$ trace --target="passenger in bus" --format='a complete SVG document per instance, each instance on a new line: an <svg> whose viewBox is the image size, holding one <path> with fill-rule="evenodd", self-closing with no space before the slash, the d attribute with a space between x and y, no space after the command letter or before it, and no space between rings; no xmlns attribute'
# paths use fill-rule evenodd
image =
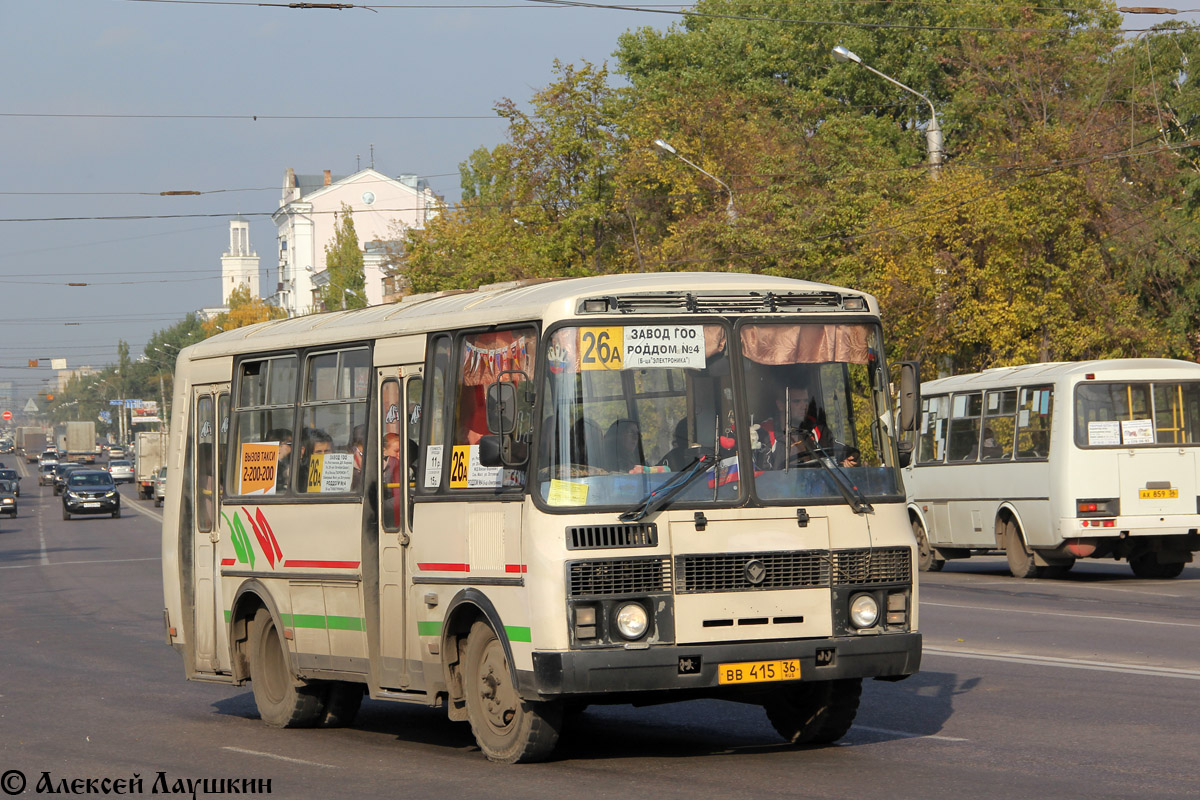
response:
<svg viewBox="0 0 1200 800"><path fill-rule="evenodd" d="M987 460L993 460L1003 458L1003 448L996 442L992 428L985 428L984 431L981 451L980 451L982 459Z"/></svg>
<svg viewBox="0 0 1200 800"><path fill-rule="evenodd" d="M642 472L644 468L644 457L639 426L633 419L618 419L611 424L604 438L606 460L605 467L611 472Z"/></svg>
<svg viewBox="0 0 1200 800"><path fill-rule="evenodd" d="M357 492L361 488L364 462L365 430L365 425L359 424L352 429L350 452L353 457L353 469L351 490Z"/></svg>
<svg viewBox="0 0 1200 800"><path fill-rule="evenodd" d="M276 473L276 492L286 491L289 479L293 440L291 430L284 428L271 429L267 434L265 441L274 441L278 442Z"/></svg>
<svg viewBox="0 0 1200 800"><path fill-rule="evenodd" d="M401 476L402 465L400 457L400 434L393 432L389 432L384 435L383 448L382 482L384 487L383 500L383 511L385 524L392 528L400 524L401 497Z"/></svg>
<svg viewBox="0 0 1200 800"><path fill-rule="evenodd" d="M835 444L833 436L824 420L824 414L806 386L787 386L776 396L776 416L759 423L756 431L752 426L752 448L757 440L756 467L778 470L790 466L811 463L823 451L830 453ZM788 444L786 448L778 441L777 431L782 430L785 425L789 426Z"/></svg>
<svg viewBox="0 0 1200 800"><path fill-rule="evenodd" d="M690 447L688 432L688 420L685 416L676 423L672 438L672 447L659 462L659 466L666 466L673 472L681 471L695 461L699 454L699 449Z"/></svg>
<svg viewBox="0 0 1200 800"><path fill-rule="evenodd" d="M308 490L308 486L312 483L312 477L309 473L311 457L315 455L333 452L333 440L329 434L319 429L309 429L306 434L302 447L300 467L300 478L298 482L297 490L303 492Z"/></svg>
<svg viewBox="0 0 1200 800"><path fill-rule="evenodd" d="M573 424L569 452L569 459L571 464L588 467L603 467L603 436L599 424L589 418L581 417Z"/></svg>
<svg viewBox="0 0 1200 800"><path fill-rule="evenodd" d="M841 467L857 467L862 466L861 453L859 448L850 446L846 451L841 461Z"/></svg>

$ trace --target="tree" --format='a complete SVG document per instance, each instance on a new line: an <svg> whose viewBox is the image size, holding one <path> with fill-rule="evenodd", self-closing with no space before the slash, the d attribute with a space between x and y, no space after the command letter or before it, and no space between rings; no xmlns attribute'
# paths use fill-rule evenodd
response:
<svg viewBox="0 0 1200 800"><path fill-rule="evenodd" d="M286 317L286 311L279 307L266 303L263 299L256 296L252 297L248 285L241 284L231 292L228 301L228 309L201 323L202 329L206 336L212 336L219 332L267 321Z"/></svg>
<svg viewBox="0 0 1200 800"><path fill-rule="evenodd" d="M340 218L335 224L334 240L325 246L325 262L330 282L320 290L320 302L324 310L344 308L361 308L366 306L365 291L364 260L355 228L351 207L343 203Z"/></svg>

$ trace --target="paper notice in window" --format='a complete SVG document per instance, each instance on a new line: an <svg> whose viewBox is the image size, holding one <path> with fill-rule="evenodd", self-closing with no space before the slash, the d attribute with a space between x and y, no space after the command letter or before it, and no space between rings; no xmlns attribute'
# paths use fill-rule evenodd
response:
<svg viewBox="0 0 1200 800"><path fill-rule="evenodd" d="M1154 444L1154 434L1152 421L1148 419L1121 421L1121 433L1123 444L1130 445Z"/></svg>
<svg viewBox="0 0 1200 800"><path fill-rule="evenodd" d="M1088 434L1088 445L1093 446L1117 445L1121 444L1120 425L1117 421L1090 421L1087 428Z"/></svg>
<svg viewBox="0 0 1200 800"><path fill-rule="evenodd" d="M443 445L431 445L426 448L426 457L424 473L424 480L425 488L430 489L435 489L440 487L442 474L442 463Z"/></svg>
<svg viewBox="0 0 1200 800"><path fill-rule="evenodd" d="M353 475L353 455L348 453L323 453L312 455L308 463L307 493L345 493L351 490Z"/></svg>
<svg viewBox="0 0 1200 800"><path fill-rule="evenodd" d="M551 479L547 502L551 506L577 506L586 505L589 485L575 482Z"/></svg>

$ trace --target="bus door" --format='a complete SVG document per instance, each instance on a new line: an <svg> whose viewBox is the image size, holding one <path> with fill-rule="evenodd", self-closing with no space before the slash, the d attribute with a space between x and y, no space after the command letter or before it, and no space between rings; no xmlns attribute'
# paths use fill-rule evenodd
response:
<svg viewBox="0 0 1200 800"><path fill-rule="evenodd" d="M407 566L407 551L412 531L411 494L416 467L412 460L417 452L423 387L423 365L402 366L397 373L394 369L378 371L379 387L378 466L380 632L381 685L388 688L406 688L411 681L408 665L407 645L410 640L406 618Z"/></svg>
<svg viewBox="0 0 1200 800"><path fill-rule="evenodd" d="M223 605L221 598L220 566L217 551L220 534L218 499L220 492L218 460L221 442L228 440L228 386L204 386L193 389L190 441L194 462L194 472L190 477L189 496L185 501L191 504L193 555L193 620L195 661L198 671L218 672L222 660L228 665L228 642L218 632L224 630Z"/></svg>

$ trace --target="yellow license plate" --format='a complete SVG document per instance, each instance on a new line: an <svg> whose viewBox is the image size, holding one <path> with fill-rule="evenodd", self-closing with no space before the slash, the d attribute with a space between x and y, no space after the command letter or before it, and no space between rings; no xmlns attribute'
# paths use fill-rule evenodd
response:
<svg viewBox="0 0 1200 800"><path fill-rule="evenodd" d="M1177 499L1179 495L1178 489L1147 489L1139 490L1139 499Z"/></svg>
<svg viewBox="0 0 1200 800"><path fill-rule="evenodd" d="M718 681L720 685L791 680L800 680L800 661L796 659L783 660L747 662L721 664L718 668Z"/></svg>

